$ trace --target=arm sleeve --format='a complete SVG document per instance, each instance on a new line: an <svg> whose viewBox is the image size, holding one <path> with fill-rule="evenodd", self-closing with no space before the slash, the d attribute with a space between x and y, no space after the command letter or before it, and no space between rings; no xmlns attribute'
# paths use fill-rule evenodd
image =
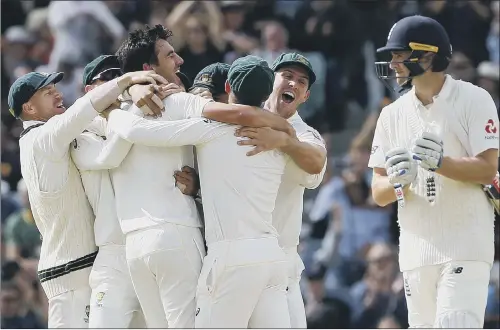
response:
<svg viewBox="0 0 500 330"><path fill-rule="evenodd" d="M223 128L224 124L220 123L213 123L206 119L198 118L168 121L148 120L135 115L129 112L115 110L110 113L108 121L108 126L110 130L131 143L157 147L171 147L189 145L199 145L207 142L227 132Z"/></svg>
<svg viewBox="0 0 500 330"><path fill-rule="evenodd" d="M92 105L88 97L84 96L79 99L68 109L62 114L54 116L38 129L39 131L34 147L38 149L47 156L53 160L62 158L68 152L70 143L81 134L97 115L98 113Z"/></svg>
<svg viewBox="0 0 500 330"><path fill-rule="evenodd" d="M206 104L214 101L199 96L188 93L181 92L172 95L164 99L163 101L165 108L165 112L164 116L170 120L179 120L184 119L197 118L202 117L203 110Z"/></svg>
<svg viewBox="0 0 500 330"><path fill-rule="evenodd" d="M292 160L292 164L290 164L290 169L294 172L294 176L299 180L299 184L308 189L314 189L318 187L322 181L327 167L327 156L322 170L319 174L310 174L306 172L299 167ZM307 143L324 148L326 151L326 146L324 141L320 134L315 129L308 127L304 132L298 135L299 141Z"/></svg>
<svg viewBox="0 0 500 330"><path fill-rule="evenodd" d="M78 169L82 171L89 170L104 170L118 167L126 156L131 148L132 144L115 134L110 134L110 138L103 140L102 137L97 136L92 133L84 133L77 138L74 146L71 150L71 155L74 162Z"/></svg>
<svg viewBox="0 0 500 330"><path fill-rule="evenodd" d="M488 149L499 149L499 119L497 110L494 102L490 95L485 90L478 88L475 92L477 94L471 104L467 107L466 120L467 129L469 141L471 148L472 156L476 156Z"/></svg>
<svg viewBox="0 0 500 330"><path fill-rule="evenodd" d="M384 126L384 115L385 117L384 109L378 118L373 139L371 153L369 160L368 167L373 168L385 168L385 155L389 149L389 142L388 138L387 133Z"/></svg>

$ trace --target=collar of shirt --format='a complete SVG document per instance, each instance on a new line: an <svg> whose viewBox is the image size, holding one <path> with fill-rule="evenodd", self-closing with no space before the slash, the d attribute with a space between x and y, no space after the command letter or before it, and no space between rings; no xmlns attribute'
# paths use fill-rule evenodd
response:
<svg viewBox="0 0 500 330"><path fill-rule="evenodd" d="M292 122L300 121L302 120L299 114L298 115L298 111L296 111L292 116L287 119L289 123L294 123Z"/></svg>
<svg viewBox="0 0 500 330"><path fill-rule="evenodd" d="M38 124L43 124L44 122L42 121L30 120L28 121L23 121L23 128L25 129L31 126Z"/></svg>
<svg viewBox="0 0 500 330"><path fill-rule="evenodd" d="M451 95L452 90L454 85L454 80L450 75L446 74L445 77L445 81L441 90L438 94L433 97L433 102L431 105L436 103L437 102L442 101L446 101ZM411 93L412 99L417 109L420 108L426 108L423 104L417 97L415 93L415 87L413 86L412 90L411 88Z"/></svg>

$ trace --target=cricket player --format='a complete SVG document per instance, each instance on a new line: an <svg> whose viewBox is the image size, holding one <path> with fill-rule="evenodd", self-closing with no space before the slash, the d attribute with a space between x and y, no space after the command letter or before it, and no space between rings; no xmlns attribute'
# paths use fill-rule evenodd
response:
<svg viewBox="0 0 500 330"><path fill-rule="evenodd" d="M481 184L491 183L497 169L499 140L497 112L492 98L485 90L467 82L456 80L444 73L452 54L449 38L443 27L433 19L421 16L411 16L398 21L390 30L386 46L377 51L389 55L390 61L376 63L380 78L389 79L389 68L395 71L396 84L409 91L383 109L377 123L369 165L373 170L372 193L376 204L383 206L396 201L394 185L401 185L398 212L400 231L400 247L399 264L403 273L410 328L483 328L489 278L494 252L494 219L493 208L482 190Z"/></svg>
<svg viewBox="0 0 500 330"><path fill-rule="evenodd" d="M211 64L202 69L196 76L189 92L193 94L211 98L217 102L228 103L228 98L229 96L225 90L225 85L230 67L229 64L217 62L218 63Z"/></svg>
<svg viewBox="0 0 500 330"><path fill-rule="evenodd" d="M143 143L151 148L162 146L196 145L200 175L205 221L205 234L208 250L198 282L196 312L196 328L265 328L290 327L286 295L286 263L277 239L277 232L272 225L272 212L287 159L280 151L264 152L254 157L245 156L250 147L240 147L234 134L234 126L214 122L204 118L170 121L149 121L123 111L111 111L108 122L110 129L137 146ZM248 56L234 61L228 75L227 91L230 95L230 103L257 105L263 103L272 91L274 74L265 61L254 56ZM165 98L165 106L171 116L173 111L179 112L179 119L184 112L184 118L201 116L210 105L219 103L207 101L203 98L188 94L190 98L204 100L207 105L191 110L167 103L184 92Z"/></svg>
<svg viewBox="0 0 500 330"><path fill-rule="evenodd" d="M85 195L79 173L70 157L70 144L92 121L101 112L110 106L125 89L134 84L143 83L165 83L164 79L150 72L134 72L113 80L100 86L78 100L67 111L62 102L62 96L54 85L63 78L63 73L53 73L49 74L32 72L17 79L9 89L8 102L12 114L23 121L24 130L20 137L20 160L22 174L26 184L35 222L42 236L42 243L38 270L38 277L49 301L48 322L49 328L87 328L88 322L90 291L88 282L90 271L97 254L94 238L93 227L94 215Z"/></svg>
<svg viewBox="0 0 500 330"><path fill-rule="evenodd" d="M147 146L140 142L155 130L146 129L147 134L135 135L135 131L128 129L122 137L129 141L137 140L120 166L112 171L112 179L115 190L116 207L123 231L126 235L126 256L133 283L144 313L148 327L166 327L167 319L169 328L194 327L196 306L195 294L205 252L199 216L193 198L182 194L175 186L174 172L185 166L193 166L193 147L184 142L184 147ZM170 120L184 119L202 114L206 118L223 122L259 127L267 126L290 132L291 126L278 116L252 106L222 104L189 93L177 93L165 99L163 103L166 110L160 119L144 121L151 126L160 121L167 126ZM152 68L170 81L176 81L176 74L182 61L168 41L171 32L160 25L133 32L120 48L118 55L123 70L138 68ZM121 125L112 125L113 120L111 116L107 124L116 132ZM124 111L112 111L109 115L128 114ZM160 307L164 310L163 314L152 312ZM130 92L133 98L134 91L133 87Z"/></svg>
<svg viewBox="0 0 500 330"><path fill-rule="evenodd" d="M139 320L142 312L130 278L125 255L125 239L116 215L115 202L113 187L110 177L109 170L118 166L128 153L132 144L118 137L106 134L106 120L98 115L88 128L75 139L73 148L71 148L71 156L81 176L84 189L95 216L94 232L96 244L99 250L91 272L89 281L91 289L89 328L129 328L134 315ZM106 82L121 76L121 70L116 55L101 55L88 64L83 70L83 84L87 93ZM162 111L158 107L157 112Z"/></svg>
<svg viewBox="0 0 500 330"><path fill-rule="evenodd" d="M304 304L299 284L304 265L297 251L302 224L303 196L305 188L312 189L316 188L321 182L326 169L326 157L327 153L324 141L316 130L306 124L299 115L297 111L298 107L308 99L310 92L310 88L317 78L308 60L302 55L295 53L284 53L278 57L272 65L275 75L273 91L266 103L266 108L270 109L289 121L296 133L296 138L284 135L280 132L264 128L241 128L236 134L249 139L241 141L241 145L252 145L257 146L255 152L277 148L290 156L293 161L287 163L277 197L276 204L273 214L273 223L279 234L279 242L286 254L288 262L288 277L287 296L291 328L307 328Z"/></svg>

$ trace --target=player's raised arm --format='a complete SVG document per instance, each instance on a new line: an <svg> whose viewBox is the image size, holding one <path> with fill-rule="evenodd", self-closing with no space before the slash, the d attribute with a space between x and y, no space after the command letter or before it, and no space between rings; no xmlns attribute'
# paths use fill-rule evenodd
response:
<svg viewBox="0 0 500 330"><path fill-rule="evenodd" d="M290 124L286 120L279 116L261 108L242 105L213 102L207 104L202 113L203 117L218 121L237 125L253 127L269 127L276 130L284 132L288 134L292 132Z"/></svg>
<svg viewBox="0 0 500 330"><path fill-rule="evenodd" d="M27 100L21 98L15 102L24 102L16 107L19 108L18 115L25 120L44 120L44 118L32 118L31 114L34 107L43 100L50 100L60 110L60 114L52 117L40 128L38 139L36 139L35 146L45 153L54 158L62 157L68 150L68 145L86 128L99 112L101 112L110 106L125 89L133 84L148 82L156 82L163 83L163 78L148 72L137 72L128 74L108 82L96 88L78 100L65 112L62 103L62 96L53 85L63 78L63 73L54 73L49 75L45 75L38 73L31 73L20 78L17 82L21 87L29 83L34 84L36 79L43 87L39 89ZM15 95L19 98L19 93L15 93L17 90L14 85L11 89Z"/></svg>
<svg viewBox="0 0 500 330"><path fill-rule="evenodd" d="M216 130L217 124L210 124L209 120L201 118L188 119L168 121L156 121L148 120L132 113L118 110L110 111L108 121L109 129L125 140L131 143L157 147L171 147L189 145L195 145L204 143L224 133L224 131Z"/></svg>
<svg viewBox="0 0 500 330"><path fill-rule="evenodd" d="M254 90L249 91L241 89L240 85L243 78L242 72L245 72L247 63L243 63L235 62L229 69L221 64L206 67L200 78L207 77L206 81L199 81L195 80L195 86L203 86L211 91L212 95L221 101L227 99L232 91L237 99L242 99L243 101L225 103L219 102L210 102L206 99L198 95L187 94L183 96L184 100L176 94L176 98L183 104L168 106L168 97L164 102L167 113L172 109L187 109L184 113L172 114L171 119L180 119L196 117L203 117L220 122L237 125L252 127L270 127L276 130L285 132L290 135L293 135L293 130L288 122L280 116L255 106L245 105L243 104L263 104L265 100L259 98L263 95L269 96L268 94L272 89L272 80L269 79L269 75L273 75L272 70L266 65L258 62L259 71L253 74L252 79L255 79L252 85ZM223 93L226 97L220 97ZM223 79L227 76L227 81ZM220 92L224 89L225 93ZM253 99L258 96L259 99Z"/></svg>

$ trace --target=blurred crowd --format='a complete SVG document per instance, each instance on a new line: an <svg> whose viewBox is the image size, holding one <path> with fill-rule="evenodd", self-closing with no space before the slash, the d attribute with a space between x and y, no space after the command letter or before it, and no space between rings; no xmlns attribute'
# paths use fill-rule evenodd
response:
<svg viewBox="0 0 500 330"><path fill-rule="evenodd" d="M192 79L205 66L218 61L229 63L246 54L256 54L271 63L280 53L295 50L309 58L318 76L310 97L300 110L301 116L312 126L318 129L330 146L336 144L336 136L344 132L350 113L363 113L365 120L356 127L357 131L346 154L330 153L328 170L320 187L306 193L304 204L304 221L300 250L305 266L302 283L309 328L399 328L408 326L403 283L397 260L398 228L394 206L382 208L375 205L370 194L371 170L367 169L375 123L381 108L396 97L377 80L373 64L377 58L375 49L384 45L390 28L400 18L418 13L437 19L448 31L453 47L453 57L448 70L453 77L479 85L488 91L499 107L499 1L421 1L273 0L241 1L153 1L149 0L99 1L1 0L1 148L1 236L1 328L46 328L47 302L35 275L41 239L33 220L25 185L21 177L18 150L18 137L23 127L9 115L7 103L8 88L15 79L30 71L52 72L61 70L66 75L58 85L67 108L83 94L81 74L84 66L98 55L114 53L129 31L146 25L163 24L175 32L171 43L184 61L181 70ZM498 234L496 260L492 270L485 328L500 327L499 270Z"/></svg>

